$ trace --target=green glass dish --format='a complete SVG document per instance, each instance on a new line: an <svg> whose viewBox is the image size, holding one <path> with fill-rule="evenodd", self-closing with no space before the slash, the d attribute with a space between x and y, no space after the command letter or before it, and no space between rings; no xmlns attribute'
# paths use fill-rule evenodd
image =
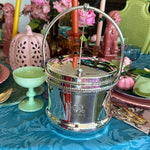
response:
<svg viewBox="0 0 150 150"><path fill-rule="evenodd" d="M44 104L42 100L33 97L36 95L36 91L35 93L34 88L39 86L44 83L46 76L45 71L44 73L43 68L32 66L26 66L28 67L23 67L15 69L13 72L13 77L16 83L21 86L25 88L28 88L28 92L26 94L29 98L26 99L22 101L19 105L19 109L26 112L31 112L39 110L44 106Z"/></svg>

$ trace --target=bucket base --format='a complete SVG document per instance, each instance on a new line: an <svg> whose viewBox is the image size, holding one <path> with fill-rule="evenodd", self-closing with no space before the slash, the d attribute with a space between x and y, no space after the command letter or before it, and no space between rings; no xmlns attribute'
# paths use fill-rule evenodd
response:
<svg viewBox="0 0 150 150"><path fill-rule="evenodd" d="M75 132L67 130L61 128L61 129L55 125L51 125L53 124L51 122L50 127L51 131L60 136L64 138L66 138L72 140L91 140L102 136L108 132L109 131L110 123L107 124L107 125L100 128L96 130L85 133L86 132L82 133L84 132Z"/></svg>
<svg viewBox="0 0 150 150"><path fill-rule="evenodd" d="M83 130L69 130L68 126L65 127L65 126L61 124L60 120L56 123L53 118L53 116L50 116L50 113L47 108L46 111L46 113L50 121L50 124L49 124L51 131L64 138L70 139L73 140L89 140L103 136L107 131L108 133L109 127L109 122L111 118L111 116L108 116L108 118L104 118L107 120L108 120L108 121L104 123L100 126L98 126L95 128L88 130L87 129Z"/></svg>

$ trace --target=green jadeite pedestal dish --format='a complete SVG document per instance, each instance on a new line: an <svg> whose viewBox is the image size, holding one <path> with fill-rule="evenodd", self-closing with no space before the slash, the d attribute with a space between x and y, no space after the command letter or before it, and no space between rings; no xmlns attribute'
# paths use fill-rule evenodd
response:
<svg viewBox="0 0 150 150"><path fill-rule="evenodd" d="M23 110L21 111L31 112L36 111L42 108L44 104L43 101L39 100L40 99L35 99L34 96L36 95L36 91L35 93L34 88L39 86L43 83L44 83L46 75L44 71L43 72L43 68L31 66L27 66L29 67L25 67L19 68L13 71L13 75L14 79L18 85L19 85L25 88L28 88L28 92L26 94L29 98L22 101L19 105L19 109Z"/></svg>
<svg viewBox="0 0 150 150"><path fill-rule="evenodd" d="M13 73L14 78L16 82L17 83L21 86L27 88L37 87L41 85L45 80L45 72L43 72L43 68L30 66L28 67L24 67L16 69Z"/></svg>

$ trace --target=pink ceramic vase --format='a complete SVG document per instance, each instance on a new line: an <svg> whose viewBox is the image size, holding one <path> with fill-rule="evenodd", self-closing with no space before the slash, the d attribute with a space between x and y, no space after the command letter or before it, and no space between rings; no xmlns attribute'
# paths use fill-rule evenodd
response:
<svg viewBox="0 0 150 150"><path fill-rule="evenodd" d="M33 33L29 25L27 25L26 28L26 33L20 33L18 34L12 39L9 50L9 55L10 65L13 70L20 67L29 66L36 66L41 67L43 60L43 56L42 45L43 35L39 33ZM50 58L50 52L49 47L47 42L46 41L45 50L45 56L46 60Z"/></svg>

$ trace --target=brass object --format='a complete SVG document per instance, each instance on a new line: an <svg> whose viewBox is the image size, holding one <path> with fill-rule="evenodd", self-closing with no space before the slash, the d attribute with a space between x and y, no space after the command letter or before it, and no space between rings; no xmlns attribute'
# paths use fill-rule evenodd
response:
<svg viewBox="0 0 150 150"><path fill-rule="evenodd" d="M150 72L150 69L146 68L144 68L145 71Z"/></svg>
<svg viewBox="0 0 150 150"><path fill-rule="evenodd" d="M116 103L112 102L111 102L115 107L116 108L112 108L112 109L125 117L134 123L141 125L148 123L147 122L147 120L141 116L139 116L139 115L134 113L127 108L124 107Z"/></svg>
<svg viewBox="0 0 150 150"><path fill-rule="evenodd" d="M10 88L4 91L0 94L0 103L2 103L6 101L10 96L13 91L13 88Z"/></svg>

